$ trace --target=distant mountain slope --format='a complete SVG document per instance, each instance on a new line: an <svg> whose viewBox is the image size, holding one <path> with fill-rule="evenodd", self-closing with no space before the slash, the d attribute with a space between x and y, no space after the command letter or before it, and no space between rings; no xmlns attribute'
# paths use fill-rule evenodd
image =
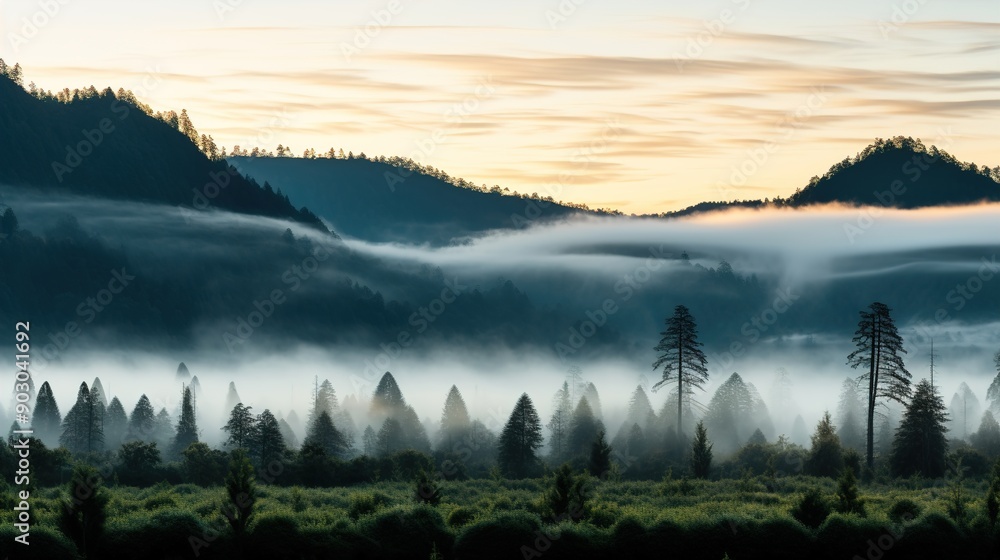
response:
<svg viewBox="0 0 1000 560"><path fill-rule="evenodd" d="M73 193L119 199L165 203L202 209L212 207L244 213L286 218L323 227L317 218L305 210L297 210L288 199L248 181L230 169L225 162L210 160L185 136L174 127L145 113L134 105L119 99L108 89L91 97L67 103L35 98L7 76L0 76L0 182L20 187L64 189Z"/></svg>
<svg viewBox="0 0 1000 560"><path fill-rule="evenodd" d="M494 191L488 192L458 187L444 180L420 172L397 168L390 164L366 159L318 159L255 157L232 157L228 160L244 174L258 181L280 186L285 194L327 220L342 234L367 240L441 244L469 235L490 230L522 227L528 223L564 217L587 211L551 202L539 201Z"/></svg>
<svg viewBox="0 0 1000 560"><path fill-rule="evenodd" d="M927 148L917 139L897 137L889 140L878 140L853 158L847 158L835 165L824 176L814 178L809 184L788 199L787 204L798 207L811 204L836 202L909 208L945 205L951 205L1000 200L1000 187L993 177L1000 176L1000 168L995 172L985 167L962 163L946 152L933 147Z"/></svg>

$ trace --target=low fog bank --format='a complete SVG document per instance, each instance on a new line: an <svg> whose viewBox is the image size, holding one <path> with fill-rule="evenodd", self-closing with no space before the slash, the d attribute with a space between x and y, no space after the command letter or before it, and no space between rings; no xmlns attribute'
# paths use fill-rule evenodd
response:
<svg viewBox="0 0 1000 560"><path fill-rule="evenodd" d="M230 384L240 400L257 414L267 409L290 424L300 444L304 437L315 385L328 379L343 410L351 417L347 426L337 426L352 434L359 453L362 433L369 424L376 432L380 429L378 415L369 416L372 396L384 372L391 371L407 403L412 406L432 442L436 441L446 397L452 384L461 392L471 417L498 434L521 393L530 395L545 426L555 410L555 393L567 382L574 404L586 396L612 441L630 426L631 400L640 386L660 421L673 421L676 409L668 406L672 385L653 390L662 373L651 370L652 349L632 360L606 360L582 363L561 361L546 353L529 354L508 351L468 352L461 348L439 347L427 352L403 352L391 358L341 347L327 348L299 346L280 354L252 355L236 358L210 354L155 354L124 350L75 354L72 366L53 365L32 373L36 388L48 381L63 415L72 407L81 381L91 386L98 377L109 401L116 396L129 414L141 395L146 394L156 412L165 409L175 425L179 417L183 386L192 386L192 378L177 376L178 364L183 361L191 375L197 377L196 406L200 440L218 447L226 436L221 429L234 402ZM848 343L797 347L764 342L756 355L730 365L720 356L709 354L709 382L695 394L695 420L707 416L717 390L736 374L765 404L767 418L758 424L737 426L738 434L712 434L721 442L717 450L722 457L735 450L724 441L744 441L759 427L771 443L783 434L792 442L809 447L809 437L825 410L830 412L837 424L844 380L860 374L845 365ZM987 409L986 391L996 374L989 353L935 344L936 364L935 384L947 401L966 384L982 405L968 424L978 428L978 411ZM907 366L916 381L929 375L929 349L908 345ZM590 383L596 390L596 398L587 390Z"/></svg>

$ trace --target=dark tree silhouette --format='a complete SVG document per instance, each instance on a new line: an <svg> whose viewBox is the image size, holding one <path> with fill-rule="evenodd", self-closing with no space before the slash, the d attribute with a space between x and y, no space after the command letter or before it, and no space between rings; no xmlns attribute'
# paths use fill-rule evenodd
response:
<svg viewBox="0 0 1000 560"><path fill-rule="evenodd" d="M970 436L970 441L974 448L993 461L1000 456L1000 425L989 410L983 413L981 422L978 431Z"/></svg>
<svg viewBox="0 0 1000 560"><path fill-rule="evenodd" d="M384 422L378 433L376 441L376 448L379 455L385 457L402 450L405 449L404 436L402 427L397 419L391 418L387 418Z"/></svg>
<svg viewBox="0 0 1000 560"><path fill-rule="evenodd" d="M907 407L893 443L890 458L890 467L895 476L910 476L916 473L929 478L943 477L946 467L945 457L947 452L946 425L947 419L946 408L940 395L932 388L927 380L921 380L917 385L910 403Z"/></svg>
<svg viewBox="0 0 1000 560"><path fill-rule="evenodd" d="M567 450L571 457L585 456L589 453L591 445L599 433L604 430L604 426L594 415L586 397L582 397L579 402L573 414L567 441Z"/></svg>
<svg viewBox="0 0 1000 560"><path fill-rule="evenodd" d="M254 432L251 449L251 453L261 467L265 468L272 462L281 459L286 447L280 424L276 417L266 408L262 413L257 416L256 423L257 428Z"/></svg>
<svg viewBox="0 0 1000 560"><path fill-rule="evenodd" d="M244 450L249 448L254 436L256 428L256 421L251 411L253 407L247 407L240 402L232 408L227 424L221 429L229 435L224 443L227 447Z"/></svg>
<svg viewBox="0 0 1000 560"><path fill-rule="evenodd" d="M816 476L836 477L840 474L844 467L843 453L840 440L836 433L836 429L832 422L829 412L825 412L818 425L812 439L812 447L804 465L807 473Z"/></svg>
<svg viewBox="0 0 1000 560"><path fill-rule="evenodd" d="M696 478L707 478L709 474L713 457L712 449L713 445L709 441L707 437L707 431L703 422L699 422L696 427L694 439L692 445L692 452L690 464L692 475Z"/></svg>
<svg viewBox="0 0 1000 560"><path fill-rule="evenodd" d="M874 422L877 406L882 398L904 404L911 392L910 383L911 374L905 368L901 354L906 354L902 340L890 314L890 308L883 303L873 302L867 310L860 311L860 320L853 341L857 347L848 357L847 364L856 369L861 368L868 370L858 378L862 384L867 383L867 438L866 463L869 469L874 469Z"/></svg>
<svg viewBox="0 0 1000 560"><path fill-rule="evenodd" d="M194 399L190 388L186 387L183 393L181 411L181 415L177 425L172 447L172 455L176 457L180 457L185 449L191 444L198 441L198 431L196 423Z"/></svg>
<svg viewBox="0 0 1000 560"><path fill-rule="evenodd" d="M674 315L666 320L666 330L660 333L662 337L658 345L654 348L659 354L652 367L656 370L663 366L662 379L653 386L654 391L671 382L676 382L677 406L677 425L676 433L678 438L683 437L682 420L683 408L690 407L694 388L701 389L708 378L705 355L700 348L703 344L697 340L697 329L695 321L687 307L679 305L674 308Z"/></svg>
<svg viewBox="0 0 1000 560"><path fill-rule="evenodd" d="M103 434L104 408L100 401L100 395L90 391L85 381L80 387L76 402L67 414L63 421L63 432L60 438L60 444L73 453L92 453L103 450L104 438Z"/></svg>
<svg viewBox="0 0 1000 560"><path fill-rule="evenodd" d="M518 400L499 438L498 460L501 471L506 475L513 478L523 478L532 474L537 464L536 450L542 445L541 421L529 396L525 392Z"/></svg>
<svg viewBox="0 0 1000 560"><path fill-rule="evenodd" d="M591 445L588 469L591 475L599 477L605 476L610 472L612 464L611 461L612 448L608 443L605 436L605 432L600 430Z"/></svg>
<svg viewBox="0 0 1000 560"><path fill-rule="evenodd" d="M105 444L108 449L113 451L121 445L125 437L128 424L128 418L120 401L116 396L111 401L106 411L104 425Z"/></svg>
<svg viewBox="0 0 1000 560"><path fill-rule="evenodd" d="M325 411L322 411L307 431L307 435L303 442L303 447L308 446L315 446L323 449L326 454L331 457L341 457L347 452L347 445L342 433L336 428L329 414Z"/></svg>
<svg viewBox="0 0 1000 560"><path fill-rule="evenodd" d="M155 413L147 396L144 393L137 402L130 416L126 436L126 441L142 440L145 441L152 441L156 423L156 418Z"/></svg>

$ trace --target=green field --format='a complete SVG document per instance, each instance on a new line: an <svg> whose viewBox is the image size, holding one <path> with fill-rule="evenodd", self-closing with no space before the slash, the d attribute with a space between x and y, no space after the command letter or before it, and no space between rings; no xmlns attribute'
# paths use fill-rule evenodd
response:
<svg viewBox="0 0 1000 560"><path fill-rule="evenodd" d="M336 488L307 488L258 485L253 517L246 535L236 538L220 513L227 498L224 488L161 484L146 488L116 487L106 488L108 498L101 558L454 558L467 559L568 558L757 558L986 558L995 556L996 530L986 514L986 482L966 481L960 485L912 479L893 485L861 486L865 515L832 513L816 530L797 522L790 513L809 489L818 489L830 504L836 503L837 483L830 479L799 476L778 478L748 477L734 480L588 481L584 513L577 518L555 522L544 497L553 479L442 481L442 499L436 506L416 503L413 483L391 482ZM67 494L63 488L38 489L31 506L34 516L30 548L16 550L16 558L76 558L76 546L59 532L60 504ZM13 546L12 503L5 503L3 518L3 548ZM953 511L957 500L965 506L964 514ZM910 500L911 511L897 503Z"/></svg>

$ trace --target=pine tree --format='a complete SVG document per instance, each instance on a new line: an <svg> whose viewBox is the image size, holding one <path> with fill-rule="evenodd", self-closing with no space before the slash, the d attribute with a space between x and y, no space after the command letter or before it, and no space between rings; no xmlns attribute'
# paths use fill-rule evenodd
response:
<svg viewBox="0 0 1000 560"><path fill-rule="evenodd" d="M342 434L337 429L334 425L328 413L323 410L307 431L307 435L303 442L303 447L308 446L316 446L323 449L328 456L335 457L339 457L344 456L347 450L347 446Z"/></svg>
<svg viewBox="0 0 1000 560"><path fill-rule="evenodd" d="M373 415L375 418L393 416L401 412L406 406L405 400L396 381L390 372L386 372L380 380L374 392L371 406Z"/></svg>
<svg viewBox="0 0 1000 560"><path fill-rule="evenodd" d="M500 469L505 475L515 478L523 478L533 473L537 463L535 452L542 444L541 422L529 396L525 393L519 398L508 420L501 433L499 440L498 460Z"/></svg>
<svg viewBox="0 0 1000 560"><path fill-rule="evenodd" d="M100 394L94 394L84 381L80 386L76 402L67 414L63 421L63 432L59 443L73 453L90 453L102 451L104 442L103 431L104 409L100 402Z"/></svg>
<svg viewBox="0 0 1000 560"><path fill-rule="evenodd" d="M453 385L447 395L441 419L440 438L439 448L444 451L452 451L460 444L467 435L471 424L471 420L465 402L457 387Z"/></svg>
<svg viewBox="0 0 1000 560"><path fill-rule="evenodd" d="M240 397L238 393L234 382L230 382L228 388L227 395L224 406L225 406L224 410L232 411L238 404L242 403L242 399Z"/></svg>
<svg viewBox="0 0 1000 560"><path fill-rule="evenodd" d="M812 447L804 465L807 473L816 476L836 477L844 468L843 453L841 443L831 419L829 412L825 412L817 427L815 433L812 437Z"/></svg>
<svg viewBox="0 0 1000 560"><path fill-rule="evenodd" d="M269 410L265 409L256 419L256 429L253 434L252 449L252 455L257 461L260 466L265 467L282 458L286 447L279 421L275 417Z"/></svg>
<svg viewBox="0 0 1000 560"><path fill-rule="evenodd" d="M48 446L53 447L57 446L61 433L62 417L50 386L46 380L41 386L38 392L35 408L32 418L34 432L37 437Z"/></svg>
<svg viewBox="0 0 1000 560"><path fill-rule="evenodd" d="M583 396L586 398L588 403L595 418L599 421L601 421L603 417L601 403L595 384L591 382L585 387Z"/></svg>
<svg viewBox="0 0 1000 560"><path fill-rule="evenodd" d="M945 405L939 394L932 388L927 380L922 380L917 385L910 403L907 407L893 443L890 458L890 466L893 473L898 476L907 476L918 474L928 478L936 478L944 475L946 467L947 440L945 435L947 417Z"/></svg>
<svg viewBox="0 0 1000 560"><path fill-rule="evenodd" d="M950 412L951 422L950 431L954 433L956 437L966 440L973 429L975 419L980 417L980 405L978 400L967 384L962 382L951 400Z"/></svg>
<svg viewBox="0 0 1000 560"><path fill-rule="evenodd" d="M867 409L867 449L866 462L869 469L874 469L874 423L877 406L881 399L898 402L904 405L911 392L910 381L911 375L905 368L901 354L906 354L902 340L890 314L890 308L883 303L873 302L867 310L861 310L859 325L853 340L857 348L848 357L847 364L856 369L861 368L867 371L859 377L859 382L867 385L866 403Z"/></svg>
<svg viewBox="0 0 1000 560"><path fill-rule="evenodd" d="M404 449L405 447L403 430L399 422L393 418L387 418L378 432L375 447L379 456L386 457Z"/></svg>
<svg viewBox="0 0 1000 560"><path fill-rule="evenodd" d="M188 368L184 362L180 362L177 369L176 374L176 379L182 382L188 382L191 376Z"/></svg>
<svg viewBox="0 0 1000 560"><path fill-rule="evenodd" d="M570 399L570 390L568 382L564 382L562 388L558 390L554 398L554 411L547 426L551 432L550 439L550 461L557 463L562 461L568 456L567 440L568 440L573 411Z"/></svg>
<svg viewBox="0 0 1000 560"><path fill-rule="evenodd" d="M567 449L571 457L580 456L585 456L589 453L591 444L604 428L601 422L594 417L592 410L586 397L582 397L579 402L574 412L567 441Z"/></svg>
<svg viewBox="0 0 1000 560"><path fill-rule="evenodd" d="M93 393L96 391L99 396L95 397L106 410L108 403L106 392L98 376L95 379L91 386L91 392Z"/></svg>
<svg viewBox="0 0 1000 560"><path fill-rule="evenodd" d="M223 512L231 528L236 535L240 536L244 534L254 513L254 508L256 501L256 486L253 466L243 449L237 449L232 455L225 481L228 502L223 508Z"/></svg>
<svg viewBox="0 0 1000 560"><path fill-rule="evenodd" d="M120 401L116 396L111 401L105 413L104 428L105 441L106 447L110 450L116 450L123 442L126 434L128 423L128 418Z"/></svg>
<svg viewBox="0 0 1000 560"><path fill-rule="evenodd" d="M156 420L155 413L147 396L144 393L137 402L129 418L126 437L126 441L133 441L137 440L148 441L153 441L153 436Z"/></svg>
<svg viewBox="0 0 1000 560"><path fill-rule="evenodd" d="M375 431L370 425L366 427L363 436L363 453L365 456L372 457L376 455L378 447L377 444L377 436Z"/></svg>
<svg viewBox="0 0 1000 560"><path fill-rule="evenodd" d="M183 452L189 445L198 441L198 431L196 423L194 403L193 397L190 388L185 388L183 392L181 411L181 415L176 428L176 434L173 439L172 452L175 457L180 457Z"/></svg>
<svg viewBox="0 0 1000 560"><path fill-rule="evenodd" d="M713 457L712 449L713 445L708 441L706 429L703 422L699 422L696 427L694 439L692 445L692 452L690 464L692 475L696 478L707 478L709 474Z"/></svg>
<svg viewBox="0 0 1000 560"><path fill-rule="evenodd" d="M244 450L249 448L255 433L256 427L256 421L251 411L253 407L246 407L240 401L232 409L227 423L222 429L229 435L224 443L227 447Z"/></svg>
<svg viewBox="0 0 1000 560"><path fill-rule="evenodd" d="M683 410L692 406L694 389L702 389L708 378L705 355L701 349L702 343L697 340L697 328L693 317L685 306L679 305L674 308L674 315L666 320L666 330L660 333L662 337L655 349L659 354L653 365L654 371L663 366L662 379L653 386L654 390L676 381L677 407L677 418L676 433L678 438L683 438Z"/></svg>
<svg viewBox="0 0 1000 560"><path fill-rule="evenodd" d="M755 404L754 395L738 373L734 372L716 391L708 405L704 421L708 429L712 430L714 440L720 447L723 453L731 452L739 449L749 436L755 424L753 420Z"/></svg>
<svg viewBox="0 0 1000 560"><path fill-rule="evenodd" d="M1000 414L1000 350L994 355L994 365L997 372L987 391L988 408L995 416Z"/></svg>
<svg viewBox="0 0 1000 560"><path fill-rule="evenodd" d="M848 378L843 381L837 412L838 430L838 435L843 446L861 452L865 445L865 438L863 428L863 405L856 381Z"/></svg>
<svg viewBox="0 0 1000 560"><path fill-rule="evenodd" d="M971 436L970 440L973 447L988 458L994 460L1000 456L1000 423L998 423L991 412L988 410L983 413L981 422L978 431Z"/></svg>
<svg viewBox="0 0 1000 560"><path fill-rule="evenodd" d="M608 443L605 436L605 432L601 430L591 445L588 469L591 475L598 477L605 477L611 470L611 460L612 448Z"/></svg>
<svg viewBox="0 0 1000 560"><path fill-rule="evenodd" d="M278 423L281 434L286 447L293 450L299 448L298 438L288 422L284 419L280 419Z"/></svg>
<svg viewBox="0 0 1000 560"><path fill-rule="evenodd" d="M153 441L161 449L168 449L173 441L175 434L173 421L164 406L156 415L154 423Z"/></svg>

